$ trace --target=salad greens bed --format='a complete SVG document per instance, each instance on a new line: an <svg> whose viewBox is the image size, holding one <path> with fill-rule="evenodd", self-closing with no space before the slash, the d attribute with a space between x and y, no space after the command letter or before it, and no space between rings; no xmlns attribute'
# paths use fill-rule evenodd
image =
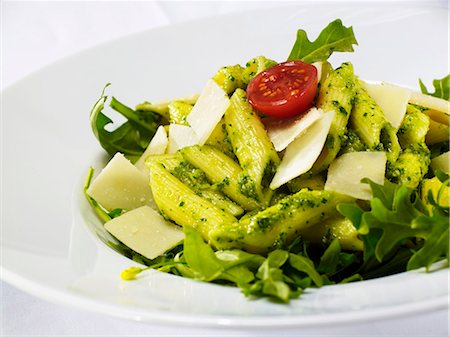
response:
<svg viewBox="0 0 450 337"><path fill-rule="evenodd" d="M131 267L121 273L121 278L131 280L147 269L154 269L198 280L239 287L245 295L252 297L266 297L279 302L287 302L291 299L299 297L306 288L371 279L424 267L428 271L434 262L449 258L449 196L450 179L448 172L436 171L429 169L418 187L411 187L400 179L386 180L382 186L368 179L362 180L369 185L373 196L370 201L342 202L336 208L340 214L350 220L364 246L362 251L344 249L338 239L326 234L322 243L313 243L300 236L266 253L256 253L234 248L217 250L207 243L197 230L189 226L183 227L185 237L183 242L164 254L152 260L145 257L119 242L110 242L111 247L136 262L147 267ZM110 107L125 117L127 121L111 131L110 124L115 124L103 111L107 98L103 92L91 115L91 123L93 131L100 144L111 157L119 151L134 163L143 154L159 126L167 123L164 107L146 102L133 109L126 106L113 97L110 101ZM328 25L313 42L309 40L305 31L300 29L288 60L300 60L309 64L320 61L327 61L333 52L351 52L357 43L352 27L345 27L340 20L335 20ZM123 214L127 210L119 209L108 211L87 193L94 173L91 168L85 186L86 197L102 221L106 222ZM450 83L450 74L441 79L433 81L434 92L429 92L424 83L419 79L421 92L449 101ZM449 145L448 140L431 145L429 151L430 159L448 151ZM424 181L432 182L433 188L425 188Z"/></svg>

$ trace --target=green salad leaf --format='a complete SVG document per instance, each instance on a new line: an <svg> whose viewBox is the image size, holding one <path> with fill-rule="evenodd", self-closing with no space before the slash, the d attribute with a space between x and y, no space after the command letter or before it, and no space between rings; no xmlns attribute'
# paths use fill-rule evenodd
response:
<svg viewBox="0 0 450 337"><path fill-rule="evenodd" d="M428 270L431 265L444 257L449 258L449 220L448 215L446 216L437 208L435 208L433 213L431 216L421 215L413 222L412 227L420 228L427 231L427 235L423 247L416 251L408 262L407 269L410 270L424 267Z"/></svg>
<svg viewBox="0 0 450 337"><path fill-rule="evenodd" d="M450 100L450 74L441 79L435 79L432 83L435 90L434 94L433 92L428 92L428 90L424 83L423 83L421 79L419 79L419 83L422 93L447 100Z"/></svg>
<svg viewBox="0 0 450 337"><path fill-rule="evenodd" d="M374 255L379 263L389 261L401 244L408 243L414 254L408 256L409 260L406 269L413 269L424 267L428 269L431 264L448 256L449 252L448 242L449 238L449 214L447 209L434 202L431 214L426 209L415 191L403 185L399 185L386 181L384 185L377 184L365 178L363 182L369 183L372 189L373 197L370 203L371 210L365 211L355 204L342 204L338 206L339 212L349 218L362 235L365 245L365 262L369 262ZM448 179L444 185L448 187ZM402 260L402 264L406 261Z"/></svg>
<svg viewBox="0 0 450 337"><path fill-rule="evenodd" d="M312 261L308 258L299 254L296 254L290 253L289 258L289 262L292 267L298 271L303 272L310 277L312 281L316 284L317 287L321 287L323 285L323 281L320 275L317 271L314 265L313 261Z"/></svg>
<svg viewBox="0 0 450 337"><path fill-rule="evenodd" d="M341 247L338 239L334 239L325 251L320 260L320 263L318 267L318 270L326 274L330 274L335 273L338 268L340 261Z"/></svg>
<svg viewBox="0 0 450 337"><path fill-rule="evenodd" d="M204 243L203 239L199 233L195 229L188 227L184 227L185 238L184 243L184 258L187 264L192 269L195 278L206 281L210 281L219 278L225 269L223 265L214 253L213 249L208 244Z"/></svg>
<svg viewBox="0 0 450 337"><path fill-rule="evenodd" d="M126 121L112 131L109 131L105 128L114 122L114 121L103 113L104 105L108 98L105 94L105 90L109 85L108 83L103 90L101 96L94 106L90 113L90 120L92 131L102 146L107 152L111 156L118 152L122 153L133 162L138 159L145 150L163 119L158 113L150 111L136 111L119 102L116 98L112 97L110 103L110 107L126 118Z"/></svg>
<svg viewBox="0 0 450 337"><path fill-rule="evenodd" d="M256 274L256 276L259 280L253 285L252 294L256 294L258 291L265 295L274 297L284 302L287 302L291 296L290 286L285 282L283 272L281 268L287 260L289 256L288 251L276 250L269 254L267 259L262 263Z"/></svg>
<svg viewBox="0 0 450 337"><path fill-rule="evenodd" d="M419 237L424 237L425 233L420 229L411 227L414 219L421 215L420 211L416 207L411 201L413 190L401 185L394 191L392 204L385 203L379 198L375 187L371 187L374 192L374 197L371 201L371 212L368 212L363 215L363 221L367 224L369 228L377 228L384 231L377 243L375 250L375 256L380 261L399 244L404 243L405 239ZM389 182L384 183L388 185L393 184ZM371 186L376 183L370 182Z"/></svg>
<svg viewBox="0 0 450 337"><path fill-rule="evenodd" d="M255 297L266 297L272 300L285 303L292 299L300 296L304 288L311 286L311 279L317 287L323 286L323 277L316 269L313 261L299 253L293 253L288 250L277 249L271 252L265 257L261 255L249 253L238 249L214 251L210 245L204 241L200 233L191 227L184 227L185 239L182 246L178 246L172 251L165 254L164 258L158 258L153 261L148 260L134 260L148 266L143 268L134 266L123 271L121 275L122 279L127 280L135 279L139 274L151 268L165 271L206 282L213 282L238 286L246 296Z"/></svg>
<svg viewBox="0 0 450 337"><path fill-rule="evenodd" d="M333 52L354 52L353 46L358 44L354 35L352 27L345 27L340 19L336 19L326 26L321 32L315 41L310 41L307 36L307 33L302 29L297 30L297 37L293 47L287 60L300 60L306 63L310 63L327 60Z"/></svg>
<svg viewBox="0 0 450 337"><path fill-rule="evenodd" d="M442 183L437 194L437 199L434 198L432 191L428 191L427 200L432 207L431 212L427 214L422 214L413 220L412 227L424 230L428 232L423 247L416 251L409 261L407 267L408 270L419 268L423 266L428 270L431 265L444 257L449 261L449 208L448 204L441 205L440 201L442 196L446 195L448 199L448 188L450 185L450 176L442 171L438 171L434 173L441 183Z"/></svg>

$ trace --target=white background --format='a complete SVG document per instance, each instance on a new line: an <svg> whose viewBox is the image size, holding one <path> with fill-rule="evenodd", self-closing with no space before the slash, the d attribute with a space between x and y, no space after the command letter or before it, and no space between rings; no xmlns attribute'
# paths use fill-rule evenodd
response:
<svg viewBox="0 0 450 337"><path fill-rule="evenodd" d="M36 70L59 59L95 45L121 36L151 28L209 16L257 8L264 8L289 4L285 2L250 1L246 2L218 1L199 2L165 1L113 2L109 1L89 2L82 1L74 2L57 1L47 2L33 1L29 2L13 1L2 1L1 26L1 88L6 87ZM362 336L448 336L449 326L448 311L432 312L418 316L324 328L310 328L279 330L272 331L182 328L127 321L85 312L52 304L26 294L7 284L1 282L1 313L0 320L2 336L317 336L321 335ZM436 1L448 5L447 1ZM408 1L401 1L407 7Z"/></svg>

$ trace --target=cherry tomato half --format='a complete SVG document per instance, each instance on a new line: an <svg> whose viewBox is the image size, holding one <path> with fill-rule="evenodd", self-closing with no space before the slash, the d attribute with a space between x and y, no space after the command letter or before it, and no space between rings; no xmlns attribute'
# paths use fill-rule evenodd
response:
<svg viewBox="0 0 450 337"><path fill-rule="evenodd" d="M247 94L250 104L258 111L265 115L276 118L289 118L303 113L310 108L314 99L317 89L317 69L312 65L304 63L300 61L288 61L271 67L260 73L251 80L247 88Z"/></svg>

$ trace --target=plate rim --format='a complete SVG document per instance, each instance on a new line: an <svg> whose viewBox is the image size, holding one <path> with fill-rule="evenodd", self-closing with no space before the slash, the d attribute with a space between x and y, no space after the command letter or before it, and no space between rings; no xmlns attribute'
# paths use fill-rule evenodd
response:
<svg viewBox="0 0 450 337"><path fill-rule="evenodd" d="M426 312L438 311L444 309L449 310L449 296L442 296L429 300L374 309L365 309L361 311L349 311L342 313L330 313L319 315L303 316L299 315L291 316L268 316L264 315L240 318L235 316L220 315L216 316L200 315L189 315L171 312L155 311L150 311L91 300L84 296L79 296L75 293L66 292L31 281L0 266L0 278L11 285L27 293L52 303L114 317L137 321L152 323L174 324L178 326L200 327L249 328L261 327L268 328L314 327L319 324L323 327L338 324L349 324L403 317ZM447 267L447 278L450 272Z"/></svg>

